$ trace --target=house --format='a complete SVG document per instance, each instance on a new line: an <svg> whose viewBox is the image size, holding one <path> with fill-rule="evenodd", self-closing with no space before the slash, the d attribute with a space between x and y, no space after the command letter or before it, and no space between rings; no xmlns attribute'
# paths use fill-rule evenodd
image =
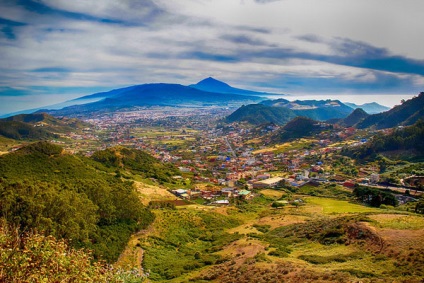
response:
<svg viewBox="0 0 424 283"><path fill-rule="evenodd" d="M253 184L253 188L274 188L284 179L280 177L275 177L271 178L268 178L270 179L263 180L256 182Z"/></svg>
<svg viewBox="0 0 424 283"><path fill-rule="evenodd" d="M355 182L351 181L352 180L348 180L344 182L343 185L344 187L353 188L355 186Z"/></svg>
<svg viewBox="0 0 424 283"><path fill-rule="evenodd" d="M246 190L240 190L238 193L239 196L244 199L250 199L252 196L253 198L253 196L250 191Z"/></svg>
<svg viewBox="0 0 424 283"><path fill-rule="evenodd" d="M235 189L233 188L223 188L221 191L221 195L223 196L230 197L234 194Z"/></svg>
<svg viewBox="0 0 424 283"><path fill-rule="evenodd" d="M379 174L375 173L372 173L370 176L370 182L375 184L376 183L380 182L379 181Z"/></svg>

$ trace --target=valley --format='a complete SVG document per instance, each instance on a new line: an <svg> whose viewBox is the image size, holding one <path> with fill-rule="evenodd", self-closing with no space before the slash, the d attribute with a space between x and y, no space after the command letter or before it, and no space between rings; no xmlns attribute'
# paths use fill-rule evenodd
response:
<svg viewBox="0 0 424 283"><path fill-rule="evenodd" d="M247 119L227 119L240 109L216 105L200 107L178 107L160 106L138 107L110 112L76 113L71 120L44 114L36 119L30 115L20 117L25 129L32 127L46 129L25 137L19 127L4 128L5 133L20 133L13 139L6 137L1 138L0 174L2 195L13 194L2 201L2 215L9 222L41 230L60 238L74 237L71 246L93 249L93 258L111 263L124 282L419 282L424 275L423 247L421 241L424 235L423 198L424 163L420 141L423 129L422 122L394 128L355 127L371 116L353 111L350 117L326 121L293 115L290 120L280 124L273 120L274 116L261 115L262 122L257 124L256 111L263 111L264 107L252 108ZM67 191L77 199L75 210L82 204L93 218L73 220L73 215L63 215L60 208L47 209L53 202L65 202ZM35 205L43 188L53 195L39 206ZM22 210L10 208L22 202L33 212L22 218ZM63 229L73 222L74 232ZM27 199L21 200L19 195L28 193ZM99 184L105 192L96 191ZM327 102L325 107L338 107ZM28 191L26 184L34 188Z"/></svg>

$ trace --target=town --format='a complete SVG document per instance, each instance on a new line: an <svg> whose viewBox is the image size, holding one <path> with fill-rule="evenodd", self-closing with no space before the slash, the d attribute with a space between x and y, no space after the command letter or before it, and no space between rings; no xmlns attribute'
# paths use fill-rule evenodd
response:
<svg viewBox="0 0 424 283"><path fill-rule="evenodd" d="M203 204L218 205L229 205L234 198L253 199L255 190L270 188L301 188L305 186L317 187L321 185L336 184L346 190L351 192L355 186L362 185L379 189L387 189L398 193L397 197L399 204L417 200L413 196L420 196L423 192L407 181L415 175L396 176L396 182L388 182L382 163L374 162L367 164L355 164L354 160L340 154L342 148L356 147L366 142L375 132L335 126L312 137L307 137L284 143L269 145L268 136L279 129L278 125L271 124L260 127L253 127L245 123L225 123L224 119L233 109L216 107L194 108L145 108L137 110L98 114L93 117L79 117L92 125L79 134L73 133L62 136L71 143L59 140L51 141L67 145L67 150L75 153L79 152L89 156L95 151L119 145L146 151L161 161L174 164L182 174L174 177L175 182L182 186L171 190L177 197ZM424 180L418 176L418 183L422 184ZM326 128L326 124L321 122L321 127Z"/></svg>

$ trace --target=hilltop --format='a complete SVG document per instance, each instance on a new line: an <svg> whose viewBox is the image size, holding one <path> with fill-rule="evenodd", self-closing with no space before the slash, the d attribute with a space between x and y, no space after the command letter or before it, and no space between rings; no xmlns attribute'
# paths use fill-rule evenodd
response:
<svg viewBox="0 0 424 283"><path fill-rule="evenodd" d="M336 123L342 126L347 127L351 127L357 124L369 116L362 108L358 108L354 110L350 115L343 119L338 119L333 122Z"/></svg>
<svg viewBox="0 0 424 283"><path fill-rule="evenodd" d="M238 109L230 115L226 117L226 122L247 122L253 125L258 125L268 123L274 123L278 125L284 125L297 115L291 110L286 108L272 107L260 104L250 104L252 105L243 106Z"/></svg>
<svg viewBox="0 0 424 283"><path fill-rule="evenodd" d="M322 131L327 128L331 127L330 125L319 122L306 117L299 116L295 118L288 123L271 136L271 140L274 142L285 142L287 141L305 137L309 137L314 135Z"/></svg>
<svg viewBox="0 0 424 283"><path fill-rule="evenodd" d="M201 90L214 93L238 94L241 95L250 95L257 96L270 95L270 93L259 92L248 90L237 88L235 88L224 82L214 79L216 78L209 77L207 78L202 80L195 84L190 85L190 87Z"/></svg>

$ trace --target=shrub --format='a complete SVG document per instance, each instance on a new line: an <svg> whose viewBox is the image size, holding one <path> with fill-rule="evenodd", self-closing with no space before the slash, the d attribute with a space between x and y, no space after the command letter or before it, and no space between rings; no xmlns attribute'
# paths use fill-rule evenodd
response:
<svg viewBox="0 0 424 283"><path fill-rule="evenodd" d="M5 219L0 219L0 282L18 283L25 282L106 282L114 283L123 282L140 282L144 281L144 275L137 270L133 271L115 270L104 263L94 261L91 253L87 251L70 248L65 240L58 240L51 236L45 236L32 231L22 234L17 229L7 225Z"/></svg>

